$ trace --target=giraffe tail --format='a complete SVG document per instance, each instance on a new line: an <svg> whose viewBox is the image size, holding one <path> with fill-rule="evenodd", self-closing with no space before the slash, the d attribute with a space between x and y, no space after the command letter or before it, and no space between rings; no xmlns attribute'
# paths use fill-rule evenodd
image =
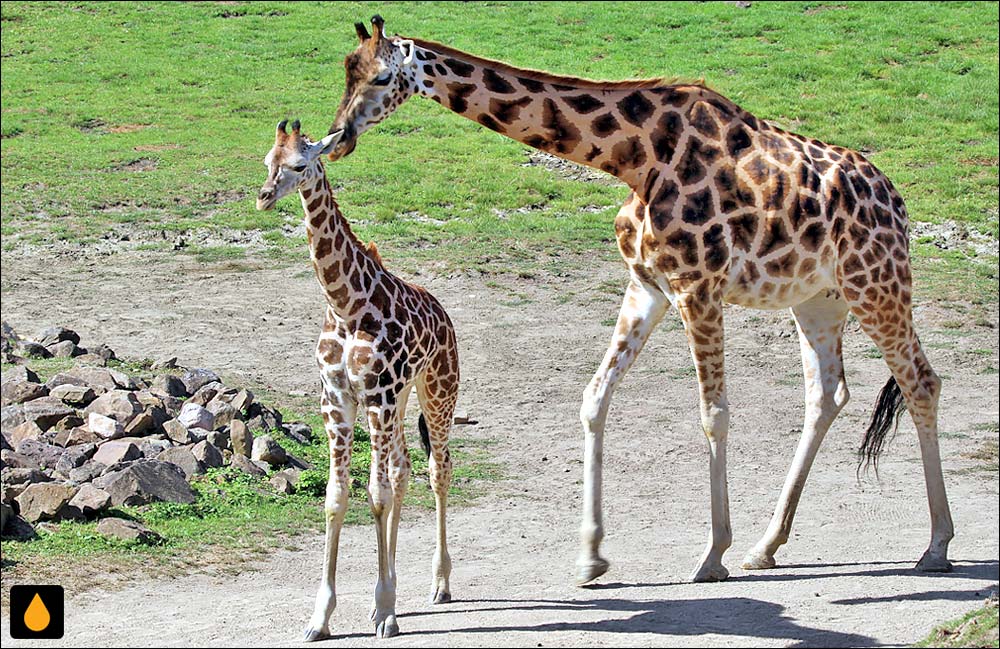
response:
<svg viewBox="0 0 1000 649"><path fill-rule="evenodd" d="M429 433L423 413L420 413L418 420L418 429L419 429L421 445L428 458L430 458L431 452L430 446Z"/></svg>
<svg viewBox="0 0 1000 649"><path fill-rule="evenodd" d="M906 409L906 404L899 387L894 377L890 378L878 396L873 414L858 451L859 458L858 471L860 471L863 465L866 470L871 465L877 471L877 462L890 431L894 436L899 424L899 418Z"/></svg>

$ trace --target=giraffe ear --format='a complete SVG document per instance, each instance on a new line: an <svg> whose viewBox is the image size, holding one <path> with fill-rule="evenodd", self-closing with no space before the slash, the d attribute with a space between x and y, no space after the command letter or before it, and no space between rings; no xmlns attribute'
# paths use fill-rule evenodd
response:
<svg viewBox="0 0 1000 649"><path fill-rule="evenodd" d="M381 41L384 36L384 22L383 18L379 15L372 16L371 22L374 28L374 37L377 41Z"/></svg>
<svg viewBox="0 0 1000 649"><path fill-rule="evenodd" d="M396 42L396 46L404 53L403 65L407 66L411 64L413 60L414 50L414 44L412 40L401 40Z"/></svg>
<svg viewBox="0 0 1000 649"><path fill-rule="evenodd" d="M329 134L314 146L316 151L316 156L328 155L339 142L344 134L344 130L342 129Z"/></svg>
<svg viewBox="0 0 1000 649"><path fill-rule="evenodd" d="M363 43L371 38L371 36L367 30L364 24L360 22L355 22L355 28L360 42Z"/></svg>

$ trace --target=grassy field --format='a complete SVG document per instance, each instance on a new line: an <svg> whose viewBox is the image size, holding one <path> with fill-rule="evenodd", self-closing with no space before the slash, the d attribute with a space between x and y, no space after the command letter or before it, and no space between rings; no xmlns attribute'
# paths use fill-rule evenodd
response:
<svg viewBox="0 0 1000 649"><path fill-rule="evenodd" d="M960 619L944 624L932 631L927 638L916 645L918 647L933 647L950 648L995 647L1000 646L998 638L998 607L995 593L992 598L981 608L967 614Z"/></svg>
<svg viewBox="0 0 1000 649"><path fill-rule="evenodd" d="M127 233L152 249L170 250L170 243L150 233L208 229L262 232L274 260L305 260L303 240L286 236L281 226L301 220L298 201L289 199L269 214L255 212L252 197L265 177L260 161L271 144L276 121L297 116L313 135L326 133L344 86L342 59L356 44L352 23L381 12L390 32L420 36L514 64L595 78L662 76L701 79L759 116L801 133L863 151L890 176L905 195L914 220L956 222L996 239L998 232L998 12L996 3L755 3L747 10L730 3L463 3L461 12L444 3L2 3L2 228L4 248L63 239L88 244L111 231ZM386 258L398 263L525 272L550 269L569 253L591 251L614 257L611 220L627 189L615 182L581 182L528 162L530 149L451 113L435 103L416 97L364 138L355 154L328 170L345 212L364 237L377 239ZM918 279L928 276L932 295L997 298L997 257L979 258L918 243ZM191 251L206 259L240 259L245 250L226 244Z"/></svg>

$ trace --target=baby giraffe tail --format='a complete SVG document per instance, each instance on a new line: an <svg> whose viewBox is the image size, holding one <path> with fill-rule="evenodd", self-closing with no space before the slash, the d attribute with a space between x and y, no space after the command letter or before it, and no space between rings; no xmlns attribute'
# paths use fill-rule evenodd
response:
<svg viewBox="0 0 1000 649"><path fill-rule="evenodd" d="M430 446L429 433L423 413L420 413L418 420L418 429L419 429L421 445L428 458L430 458L431 452Z"/></svg>
<svg viewBox="0 0 1000 649"><path fill-rule="evenodd" d="M899 418L906 409L906 404L895 378L891 377L879 394L871 420L858 452L859 458L858 470L863 465L867 468L870 464L877 471L877 462L889 431L897 429L899 424Z"/></svg>

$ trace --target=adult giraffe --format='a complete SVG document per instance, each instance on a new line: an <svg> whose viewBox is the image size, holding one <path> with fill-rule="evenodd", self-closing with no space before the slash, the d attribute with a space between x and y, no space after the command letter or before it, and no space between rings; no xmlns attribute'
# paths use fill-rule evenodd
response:
<svg viewBox="0 0 1000 649"><path fill-rule="evenodd" d="M581 417L586 435L584 501L578 581L583 584L605 573L609 565L597 552L603 536L601 497L603 435L611 394L670 305L677 307L684 324L700 385L701 421L710 452L712 526L708 546L691 578L695 581L722 580L729 575L721 560L731 541L726 475L726 443L729 415L724 379L723 302L768 309L790 308L797 323L804 367L806 412L802 436L769 528L742 563L748 570L774 567L774 552L786 541L806 476L825 433L848 399L841 354L842 329L850 311L881 351L893 375L882 391L860 452L875 460L894 418L906 403L918 431L931 517L931 541L916 567L921 570L948 571L947 546L954 533L941 470L937 434L937 406L941 385L922 350L912 322L907 214L902 199L887 178L860 154L775 128L701 85L673 85L661 79L613 82L591 81L517 68L425 40L385 36L382 17L373 17L374 35L358 22L355 26L361 43L346 59L346 90L331 131L345 131L330 159L348 156L362 133L385 118L414 93L427 96L461 115L533 147L613 174L633 189L614 221L619 247L631 274L611 345L584 395Z"/></svg>

